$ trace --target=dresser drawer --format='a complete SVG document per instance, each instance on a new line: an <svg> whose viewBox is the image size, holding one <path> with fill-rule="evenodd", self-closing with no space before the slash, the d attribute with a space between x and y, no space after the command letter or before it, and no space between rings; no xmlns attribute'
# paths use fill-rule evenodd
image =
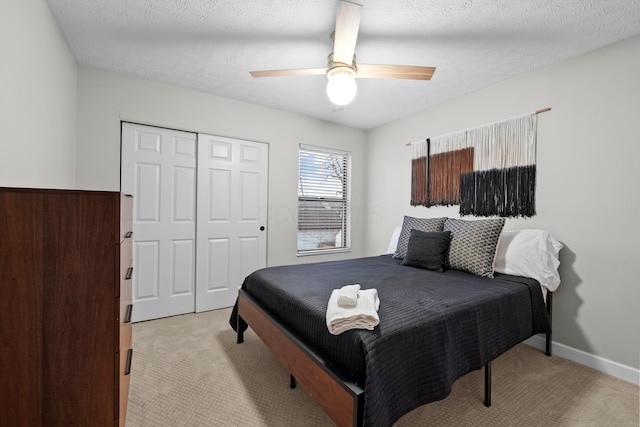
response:
<svg viewBox="0 0 640 427"><path fill-rule="evenodd" d="M119 312L118 320L120 324L126 323L130 323L132 318L132 312L133 308L132 303L132 279L127 279L126 276L120 282ZM129 270L130 272L133 270Z"/></svg>
<svg viewBox="0 0 640 427"><path fill-rule="evenodd" d="M132 228L133 212L133 197L130 195L121 194L120 203L120 241L129 233L129 238L131 233Z"/></svg>
<svg viewBox="0 0 640 427"><path fill-rule="evenodd" d="M120 245L120 279L123 280L131 276L132 272L128 271L132 266L132 238L128 238L124 239Z"/></svg>
<svg viewBox="0 0 640 427"><path fill-rule="evenodd" d="M126 350L132 346L132 323L124 323L120 325L120 333L119 352L126 352Z"/></svg>
<svg viewBox="0 0 640 427"><path fill-rule="evenodd" d="M133 352L131 348L124 349L124 347L119 354L120 365L119 388L118 416L119 420L119 426L124 426L126 419L126 415L130 382L130 372L132 368L133 358Z"/></svg>

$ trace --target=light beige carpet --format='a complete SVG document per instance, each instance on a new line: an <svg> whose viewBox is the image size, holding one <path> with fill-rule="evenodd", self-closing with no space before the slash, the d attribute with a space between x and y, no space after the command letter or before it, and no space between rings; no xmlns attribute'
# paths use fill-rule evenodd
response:
<svg viewBox="0 0 640 427"><path fill-rule="evenodd" d="M290 390L288 373L251 330L246 333L244 344L235 344L236 336L228 324L230 308L198 314L190 314L134 324L133 329L134 352L127 418L127 427L230 426L333 426L332 422L300 386ZM537 349L521 344L501 356L493 363L492 406L486 409L483 404L483 370L475 371L459 379L446 399L423 406L406 415L396 423L397 427L422 426L639 426L639 388L634 385L558 357L547 357Z"/></svg>

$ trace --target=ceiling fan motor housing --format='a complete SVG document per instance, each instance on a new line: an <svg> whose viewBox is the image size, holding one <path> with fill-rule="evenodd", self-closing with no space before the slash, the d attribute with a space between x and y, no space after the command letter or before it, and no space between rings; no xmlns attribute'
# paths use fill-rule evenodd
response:
<svg viewBox="0 0 640 427"><path fill-rule="evenodd" d="M327 76L329 77L334 69L348 69L352 70L354 79L357 72L356 60L356 56L354 53L352 63L350 64L339 62L334 62L333 58L335 57L333 52L328 55Z"/></svg>

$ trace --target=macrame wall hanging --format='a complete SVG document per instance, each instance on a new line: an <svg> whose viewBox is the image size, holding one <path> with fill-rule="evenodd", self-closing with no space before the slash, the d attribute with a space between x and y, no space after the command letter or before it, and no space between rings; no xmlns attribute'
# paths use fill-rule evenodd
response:
<svg viewBox="0 0 640 427"><path fill-rule="evenodd" d="M460 205L460 215L514 217L533 217L535 212L537 115L551 109L547 108L533 113L498 122L413 143L411 206L437 206Z"/></svg>

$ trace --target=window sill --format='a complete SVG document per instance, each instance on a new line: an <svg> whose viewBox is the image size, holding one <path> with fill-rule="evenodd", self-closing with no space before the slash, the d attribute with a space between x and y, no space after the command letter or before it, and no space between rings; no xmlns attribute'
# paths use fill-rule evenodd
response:
<svg viewBox="0 0 640 427"><path fill-rule="evenodd" d="M339 253L344 253L351 252L351 248L337 248L335 249L326 249L312 250L300 252L297 252L297 257L300 257L316 255L330 254Z"/></svg>

